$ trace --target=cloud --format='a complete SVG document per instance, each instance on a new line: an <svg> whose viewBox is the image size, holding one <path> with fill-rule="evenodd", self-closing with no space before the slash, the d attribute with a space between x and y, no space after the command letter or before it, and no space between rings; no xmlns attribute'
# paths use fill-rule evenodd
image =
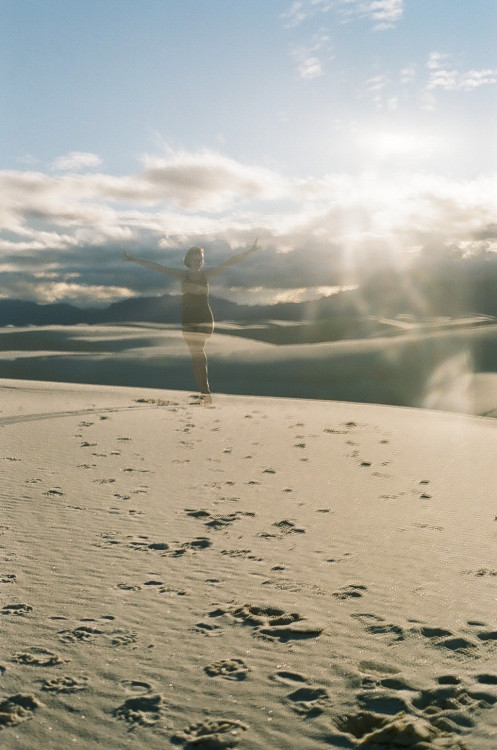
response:
<svg viewBox="0 0 497 750"><path fill-rule="evenodd" d="M93 153L81 152L70 152L69 154L58 157L52 163L50 168L54 171L78 171L87 168L95 168L101 166L101 160L99 156Z"/></svg>
<svg viewBox="0 0 497 750"><path fill-rule="evenodd" d="M432 52L429 57L427 63L427 67L430 72L427 86L428 90L441 89L448 91L471 91L482 86L497 84L497 69L486 68L478 70L474 69L462 72L450 66L450 56L446 54L438 52Z"/></svg>
<svg viewBox="0 0 497 750"><path fill-rule="evenodd" d="M404 9L403 4L403 0L368 0L365 2L361 0L355 3L357 15L369 17L375 23L374 30L382 30L392 28L402 17ZM345 2L350 4L350 0Z"/></svg>
<svg viewBox="0 0 497 750"><path fill-rule="evenodd" d="M405 266L423 249L435 256L452 247L466 255L496 248L497 175L462 181L431 175L328 174L320 178L294 178L263 166L249 165L213 152L170 152L165 155L147 156L139 173L117 177L110 174L48 174L30 171L0 171L0 296L21 296L41 300L65 299L100 303L108 295L108 301L132 294L157 294L176 287L174 280L121 263L123 250L171 265L181 265L185 249L196 243L205 246L209 263L222 262L234 249L248 247L256 235L266 250L220 277L214 292L226 296L251 288L253 301L274 300L284 289L286 297L302 295L302 289L355 283L368 269L385 264ZM413 148L411 141L403 139L398 148Z"/></svg>
<svg viewBox="0 0 497 750"><path fill-rule="evenodd" d="M281 193L283 184L278 176L263 167L246 165L211 151L205 151L194 153L171 151L167 157L146 157L144 170L138 178L144 189L144 194L154 196L156 200L170 200L183 208L199 210L223 210L229 207L235 197L266 199L278 197Z"/></svg>
<svg viewBox="0 0 497 750"><path fill-rule="evenodd" d="M288 10L283 13L281 17L285 22L285 27L290 28L297 26L307 18L309 14L304 8L304 2L294 2Z"/></svg>
<svg viewBox="0 0 497 750"><path fill-rule="evenodd" d="M334 10L343 21L350 21L356 18L367 18L373 23L373 30L379 31L391 28L401 19L404 11L404 5L403 0L302 0L293 3L282 16L287 28L292 28L298 26L318 14L324 14Z"/></svg>
<svg viewBox="0 0 497 750"><path fill-rule="evenodd" d="M331 53L329 47L329 38L327 34L322 33L314 36L307 44L296 47L293 51L293 56L297 64L298 77L304 80L308 80L322 76L324 73L322 57L325 56L328 60L331 59Z"/></svg>
<svg viewBox="0 0 497 750"><path fill-rule="evenodd" d="M373 24L373 30L380 31L393 28L398 21L400 21L404 11L404 4L403 0L337 0L335 6L345 21L361 18L369 19Z"/></svg>

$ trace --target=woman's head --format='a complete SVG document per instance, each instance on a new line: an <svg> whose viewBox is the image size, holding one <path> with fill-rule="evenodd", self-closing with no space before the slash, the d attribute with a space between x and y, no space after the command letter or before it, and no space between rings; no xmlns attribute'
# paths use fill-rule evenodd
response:
<svg viewBox="0 0 497 750"><path fill-rule="evenodd" d="M204 262L204 252L203 248L196 246L192 246L187 252L184 258L184 264L190 269L200 268Z"/></svg>

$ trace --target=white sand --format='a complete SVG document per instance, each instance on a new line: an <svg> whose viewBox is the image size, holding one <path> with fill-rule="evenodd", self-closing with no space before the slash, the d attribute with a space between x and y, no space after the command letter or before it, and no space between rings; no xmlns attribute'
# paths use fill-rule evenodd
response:
<svg viewBox="0 0 497 750"><path fill-rule="evenodd" d="M216 395L212 408L199 407L187 392L104 387L5 380L0 382L1 555L0 746L9 750L48 748L218 748L238 745L240 750L397 747L494 749L497 745L497 507L496 485L497 421L421 410L343 403Z"/></svg>

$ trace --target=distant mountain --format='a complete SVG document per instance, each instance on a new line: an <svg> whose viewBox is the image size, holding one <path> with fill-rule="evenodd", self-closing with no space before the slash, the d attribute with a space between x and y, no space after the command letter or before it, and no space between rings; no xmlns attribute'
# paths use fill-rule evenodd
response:
<svg viewBox="0 0 497 750"><path fill-rule="evenodd" d="M172 295L133 298L113 303L105 308L79 308L66 303L40 304L30 301L9 299L0 301L0 326L53 325L62 325L143 322L177 324L180 320L180 297ZM270 319L301 321L325 317L353 311L352 299L345 297L351 293L346 292L306 303L277 303L273 305L240 305L224 299L211 297L211 303L216 321L255 322Z"/></svg>
<svg viewBox="0 0 497 750"><path fill-rule="evenodd" d="M436 276L426 280L406 284L405 280L392 274L381 273L371 278L361 289L345 291L315 300L297 303L278 303L270 305L241 305L225 299L211 297L211 304L216 320L250 323L267 320L278 320L299 322L322 321L334 318L363 318L369 315L394 316L406 313L421 317L432 315L458 315L469 313L497 316L496 274L468 276ZM99 324L141 322L178 324L180 320L180 298L176 295L132 298L113 303L105 308L79 308L66 303L40 304L31 301L10 299L0 301L0 326Z"/></svg>
<svg viewBox="0 0 497 750"><path fill-rule="evenodd" d="M86 311L81 310L71 305L63 303L49 304L42 305L29 301L13 299L0 300L0 326L12 325L17 326L34 325L43 326L41 325L64 324L71 325L79 323L86 322L85 317Z"/></svg>

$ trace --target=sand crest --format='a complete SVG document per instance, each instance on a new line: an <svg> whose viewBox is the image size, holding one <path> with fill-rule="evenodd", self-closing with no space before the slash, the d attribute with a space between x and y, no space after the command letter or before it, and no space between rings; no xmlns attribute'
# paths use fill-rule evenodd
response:
<svg viewBox="0 0 497 750"><path fill-rule="evenodd" d="M238 748L242 750L343 748L494 749L497 741L497 647L496 474L497 424L496 420L412 409L347 403L217 395L207 408L186 392L2 380L0 384L0 452L2 515L0 527L0 746L9 750L44 748Z"/></svg>

